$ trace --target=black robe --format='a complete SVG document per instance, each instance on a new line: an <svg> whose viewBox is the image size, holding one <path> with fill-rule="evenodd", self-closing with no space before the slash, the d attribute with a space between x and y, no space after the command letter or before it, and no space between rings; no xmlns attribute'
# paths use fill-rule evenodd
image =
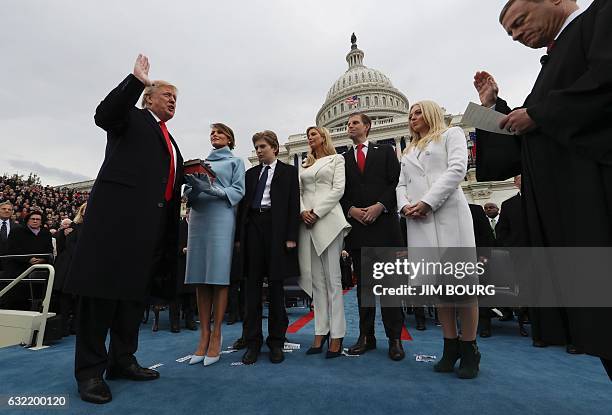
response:
<svg viewBox="0 0 612 415"><path fill-rule="evenodd" d="M595 0L592 5L565 28L556 41L554 47L545 61L534 86L523 106L537 125L537 129L519 137L501 136L477 130L477 180L503 180L522 173L523 212L530 246L590 247L595 246L612 247L612 121L612 15L612 3L601 0ZM571 341L585 352L612 360L612 308L571 308L566 310ZM508 114L510 109L503 100L497 99L496 110ZM541 320L543 328L556 322ZM547 341L547 335L543 332L542 340ZM610 278L609 274L596 277Z"/></svg>

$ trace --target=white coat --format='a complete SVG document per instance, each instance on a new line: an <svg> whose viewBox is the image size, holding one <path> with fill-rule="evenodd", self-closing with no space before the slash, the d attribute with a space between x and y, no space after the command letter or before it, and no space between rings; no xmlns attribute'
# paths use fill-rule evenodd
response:
<svg viewBox="0 0 612 415"><path fill-rule="evenodd" d="M423 151L413 148L402 157L400 178L396 189L397 205L400 212L405 205L412 205L420 201L427 203L433 209L425 218L419 219L407 218L407 247L475 247L475 242L472 218L468 203L460 186L465 177L467 169L467 143L462 128L452 127L442 134L439 140L431 141Z"/></svg>
<svg viewBox="0 0 612 415"><path fill-rule="evenodd" d="M298 248L298 255L301 275L299 284L304 291L312 296L311 254L320 256L331 243L342 233L342 237L347 235L351 227L344 215L339 202L344 193L345 183L345 165L344 156L336 154L320 158L310 167L300 169L300 212L312 209L319 218L313 227L309 228L302 222L300 228ZM313 245L316 252L310 252Z"/></svg>

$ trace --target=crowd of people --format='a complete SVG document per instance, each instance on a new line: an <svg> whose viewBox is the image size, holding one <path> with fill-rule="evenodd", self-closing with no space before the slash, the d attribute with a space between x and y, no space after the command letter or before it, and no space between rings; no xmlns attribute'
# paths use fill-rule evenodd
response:
<svg viewBox="0 0 612 415"><path fill-rule="evenodd" d="M446 126L441 106L432 101L418 101L409 108L410 144L399 161L393 147L368 141L372 122L365 113L355 112L347 118L347 134L353 145L342 155L336 154L328 130L316 126L307 128L308 156L300 166L287 165L277 158L280 146L276 134L266 129L251 137L260 164L245 171L244 163L231 152L238 143L230 126L220 123L211 124L209 164L202 173L184 175L182 155L166 124L176 113L177 88L168 82L149 80L149 59L139 54L133 70L98 106L94 120L107 134L107 153L88 201L87 211L62 289L66 295L79 295L75 365L75 375L82 400L104 404L113 398L105 379L156 380L160 374L137 363L138 332L147 295L176 299L179 255L185 254L185 285L195 288L201 333L190 363L208 366L220 360L223 341L221 321L226 311L234 265L244 280L243 364L256 363L265 341L271 363L281 363L288 322L282 282L299 274L299 284L313 299L315 311L314 336L308 355L320 354L327 342L326 359L342 356L346 325L340 258L343 248L352 256L357 285L359 336L345 353L358 356L378 347L374 329L376 306L369 270L361 265L363 249L370 247L444 248L461 247L478 252L477 220L483 222L494 238L512 239L493 205L480 210L471 208L459 186L467 172L467 144L462 130ZM609 44L612 6L599 0L583 11L571 0L542 1L509 0L500 15L500 23L512 38L532 48L549 47L535 89L522 107L512 110L498 95L499 89L492 75L480 70L473 79L482 105L507 114L499 124L515 137L477 130L477 176L479 180L503 180L520 175L521 229L516 244L526 246L612 246L609 109L612 102ZM611 308L532 308L534 346L559 344L559 335L545 328L561 323L561 344L570 344L579 351L600 357L608 372L612 371L612 337L602 327L609 325ZM476 341L479 315L478 298L438 297L437 308L443 336L443 355L433 367L436 372L455 372L465 380L478 376L481 357ZM405 358L401 338L404 316L401 309L381 302L380 308L391 361ZM184 196L190 208L186 246L179 246L179 207ZM262 290L266 282L269 302L268 335L264 340L262 325ZM558 203L570 182L580 197ZM108 215L118 201L139 208ZM592 221L585 222L578 208L588 201ZM35 224L27 223L30 232L38 235ZM135 106L142 94L142 109ZM110 330L109 349L104 343Z"/></svg>
<svg viewBox="0 0 612 415"><path fill-rule="evenodd" d="M67 188L59 188L40 184L39 178L32 173L26 178L17 174L11 175L3 174L0 178L0 201L10 201L14 209L11 220L17 223L23 223L26 215L34 211L42 213L44 217L43 227L50 230L60 228L62 220L75 218L78 208L88 199L88 192L75 190Z"/></svg>

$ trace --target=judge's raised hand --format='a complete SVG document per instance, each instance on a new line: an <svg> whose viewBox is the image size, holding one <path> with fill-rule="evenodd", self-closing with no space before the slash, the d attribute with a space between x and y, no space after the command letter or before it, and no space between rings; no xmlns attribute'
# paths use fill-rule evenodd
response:
<svg viewBox="0 0 612 415"><path fill-rule="evenodd" d="M148 57L139 53L134 66L133 75L142 82L145 86L149 86L152 84L148 76L149 69L150 65L149 64Z"/></svg>
<svg viewBox="0 0 612 415"><path fill-rule="evenodd" d="M528 132L536 128L536 123L532 119L527 112L527 109L523 108L512 111L510 114L509 114L500 120L499 127L508 131L512 133L519 134L523 134Z"/></svg>
<svg viewBox="0 0 612 415"><path fill-rule="evenodd" d="M482 105L488 107L492 107L496 102L498 95L499 89L492 75L485 71L480 71L475 73L474 80L474 85L479 95L480 100Z"/></svg>

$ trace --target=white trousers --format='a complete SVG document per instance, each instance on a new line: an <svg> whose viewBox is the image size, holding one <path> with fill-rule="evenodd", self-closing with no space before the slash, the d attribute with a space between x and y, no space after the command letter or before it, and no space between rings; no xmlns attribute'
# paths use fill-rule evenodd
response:
<svg viewBox="0 0 612 415"><path fill-rule="evenodd" d="M311 240L311 267L313 294L315 329L315 335L325 335L330 332L330 338L344 338L346 331L346 322L345 318L341 279L340 258L343 241L343 233L340 233L336 239L330 244L320 257L316 256L316 252Z"/></svg>

